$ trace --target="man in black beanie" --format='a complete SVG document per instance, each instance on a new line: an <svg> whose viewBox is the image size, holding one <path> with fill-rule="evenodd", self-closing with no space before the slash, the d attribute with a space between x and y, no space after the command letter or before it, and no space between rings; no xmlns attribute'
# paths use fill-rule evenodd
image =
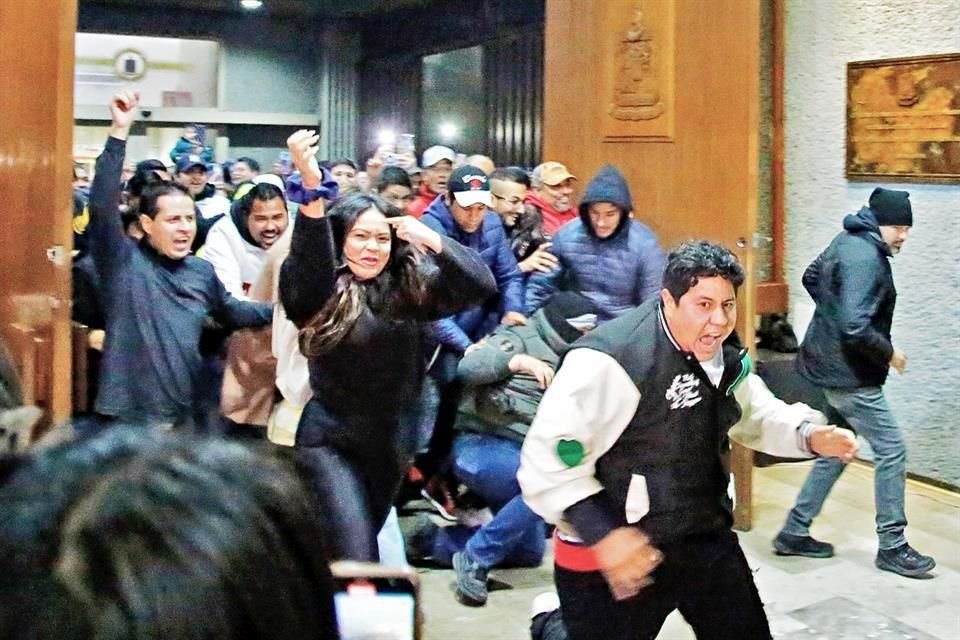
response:
<svg viewBox="0 0 960 640"><path fill-rule="evenodd" d="M407 534L408 556L413 559L429 556L437 564L453 567L456 571L455 597L467 606L482 606L487 600L487 571L494 566L540 566L545 550L545 523L523 501L516 477L521 447L545 390L551 382L559 360L573 342L597 324L597 309L589 299L571 292L562 292L555 295L522 326L501 326L478 347L467 353L459 363L457 373L465 388L458 410L455 426L458 433L453 446L453 470L458 480L483 499L495 514L492 521L479 528L462 525L439 528L426 518L421 518L414 531Z"/></svg>
<svg viewBox="0 0 960 640"><path fill-rule="evenodd" d="M936 564L933 558L918 553L905 541L905 497L906 451L903 437L882 392L890 367L902 375L906 369L906 356L891 344L891 327L896 295L889 259L899 252L914 222L908 193L877 187L871 195L868 206L844 218L843 230L806 270L802 282L817 306L798 355L797 364L800 374L823 389L828 402L858 434L868 440L874 453L876 518L879 549L875 562L877 568L913 578L926 577ZM833 556L833 546L810 537L809 528L845 465L831 458L818 458L773 546L777 554L824 558Z"/></svg>

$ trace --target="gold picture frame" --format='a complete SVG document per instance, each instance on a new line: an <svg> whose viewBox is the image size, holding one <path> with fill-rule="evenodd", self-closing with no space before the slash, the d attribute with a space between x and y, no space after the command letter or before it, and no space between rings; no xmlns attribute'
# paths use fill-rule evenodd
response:
<svg viewBox="0 0 960 640"><path fill-rule="evenodd" d="M864 181L960 183L960 52L938 55L851 62L847 64L846 176L849 180Z"/></svg>

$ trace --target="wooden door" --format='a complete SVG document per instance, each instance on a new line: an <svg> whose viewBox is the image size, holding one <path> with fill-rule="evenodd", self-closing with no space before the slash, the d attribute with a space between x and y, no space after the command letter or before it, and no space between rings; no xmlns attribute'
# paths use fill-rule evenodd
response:
<svg viewBox="0 0 960 640"><path fill-rule="evenodd" d="M579 179L580 190L603 164L614 164L626 175L633 195L635 217L652 227L666 248L690 237L718 241L736 252L751 275L754 265L752 242L758 206L758 163L760 14L758 0L744 0L705 3L701 0L546 0L544 159L564 162ZM632 80L642 85L636 93L656 95L656 106L626 112L648 120L611 123L611 110L617 103L618 83ZM739 331L746 344L752 344L756 279L751 277L739 295ZM643 53L644 46L655 61L647 78L621 56L633 47ZM623 79L624 67L632 78Z"/></svg>
<svg viewBox="0 0 960 640"><path fill-rule="evenodd" d="M26 399L42 406L54 422L68 418L71 410L70 257L72 246L72 158L74 43L77 8L75 0L34 0L30 2L0 2L0 119L0 306L0 331L27 379Z"/></svg>

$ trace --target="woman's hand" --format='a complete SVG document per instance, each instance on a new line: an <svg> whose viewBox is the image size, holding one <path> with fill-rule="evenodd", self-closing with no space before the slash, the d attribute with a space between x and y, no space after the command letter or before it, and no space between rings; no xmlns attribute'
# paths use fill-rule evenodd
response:
<svg viewBox="0 0 960 640"><path fill-rule="evenodd" d="M307 130L301 129L292 134L287 140L287 146L291 153L291 160L302 177L302 184L305 189L315 189L321 186L323 181L323 173L319 166L316 156L319 150L317 146L319 136L315 130Z"/></svg>
<svg viewBox="0 0 960 640"><path fill-rule="evenodd" d="M428 249L435 253L440 253L442 249L442 241L440 235L413 216L406 215L398 217L387 218L386 222L395 229L398 238L412 245L418 251L425 254Z"/></svg>

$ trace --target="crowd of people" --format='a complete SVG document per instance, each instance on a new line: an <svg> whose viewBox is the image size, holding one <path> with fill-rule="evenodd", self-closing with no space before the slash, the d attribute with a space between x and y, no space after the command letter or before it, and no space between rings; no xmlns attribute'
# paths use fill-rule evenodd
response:
<svg viewBox="0 0 960 640"><path fill-rule="evenodd" d="M778 554L826 557L834 550L807 533L832 484L858 448L854 434L807 405L781 402L765 387L734 331L744 270L730 250L711 242L689 241L665 254L654 232L639 220L627 180L615 166L604 166L573 199L577 178L559 161L547 161L529 171L434 145L420 154L383 144L361 168L350 158L319 162L317 132L302 129L289 136L287 156L268 174L250 157L225 166L228 192L213 184L203 127L189 126L166 162L146 159L125 171L126 141L137 114L139 95L121 91L110 104L111 128L87 194L79 194L74 318L91 328L90 346L98 353L94 415L79 429L81 442L8 463L3 472L0 561L32 587L1 597L56 612L36 626L21 626L0 615L0 638L25 628L37 638L74 620L100 637L141 637L120 632L142 627L150 637L234 637L254 597L275 629L257 637L332 636L328 561L429 562L455 570L455 599L469 607L487 604L489 570L504 566L538 566L552 536L559 606L533 620L535 638L654 638L668 613L678 608L701 638L770 638L768 622L732 525L725 458L732 439L777 456L819 458L774 547ZM880 389L890 367L902 372L907 360L889 343L894 297L887 259L900 248L913 222L907 193L881 189L803 278L818 310L800 358L802 373L827 390L828 401L880 456L877 472L879 568L917 578L935 565L904 540L902 442ZM402 531L395 516L404 495L423 495L438 513L410 518ZM165 598L165 589L196 589L198 580L211 587L192 602ZM41 504L31 483L41 482L52 472L55 500ZM205 618L203 630L177 631L192 618ZM490 509L480 522L471 506Z"/></svg>

